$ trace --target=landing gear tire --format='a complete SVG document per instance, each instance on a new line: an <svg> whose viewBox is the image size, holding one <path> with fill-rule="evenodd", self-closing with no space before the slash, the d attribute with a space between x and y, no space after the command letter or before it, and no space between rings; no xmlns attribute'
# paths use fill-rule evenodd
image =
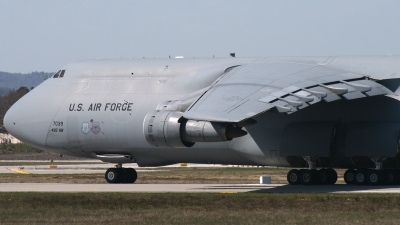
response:
<svg viewBox="0 0 400 225"><path fill-rule="evenodd" d="M322 169L318 171L318 184L327 185L331 185L336 183L337 181L337 173L334 169L330 168L326 169Z"/></svg>
<svg viewBox="0 0 400 225"><path fill-rule="evenodd" d="M394 184L396 185L400 184L400 170L398 169L393 169L393 172L395 176L394 180L395 178Z"/></svg>
<svg viewBox="0 0 400 225"><path fill-rule="evenodd" d="M389 169L391 170L387 170L387 184L390 185L394 185L399 184L400 178L398 172L394 169Z"/></svg>
<svg viewBox="0 0 400 225"><path fill-rule="evenodd" d="M137 177L137 173L135 169L131 168L127 168L126 167L125 172L126 183L134 183L136 181Z"/></svg>
<svg viewBox="0 0 400 225"><path fill-rule="evenodd" d="M316 184L317 179L317 175L316 170L301 170L300 179L300 183L304 185L311 185Z"/></svg>
<svg viewBox="0 0 400 225"><path fill-rule="evenodd" d="M287 175L287 181L292 185L296 185L300 184L300 171L296 169L293 169L289 171Z"/></svg>
<svg viewBox="0 0 400 225"><path fill-rule="evenodd" d="M332 184L331 183L332 178L329 170L325 169L322 169L318 171L318 175L319 179L318 180L319 182L317 183L324 185Z"/></svg>
<svg viewBox="0 0 400 225"><path fill-rule="evenodd" d="M378 170L371 170L368 172L367 181L369 185L381 185L384 181L384 179L385 177L383 172Z"/></svg>
<svg viewBox="0 0 400 225"><path fill-rule="evenodd" d="M108 183L119 183L121 179L121 174L118 168L110 168L106 171L105 176L105 178Z"/></svg>
<svg viewBox="0 0 400 225"><path fill-rule="evenodd" d="M294 185L302 184L303 185L315 185L319 184L326 185L331 185L336 183L337 179L337 174L335 170L331 168L326 169L317 170L313 169L311 170L303 169L299 170L295 169L290 170L287 175L287 180L289 184Z"/></svg>
<svg viewBox="0 0 400 225"><path fill-rule="evenodd" d="M355 183L359 185L363 185L367 183L367 175L368 175L366 171L361 169L355 171Z"/></svg>
<svg viewBox="0 0 400 225"><path fill-rule="evenodd" d="M344 180L346 184L354 184L356 183L355 178L355 170L351 169L348 169L344 174Z"/></svg>
<svg viewBox="0 0 400 225"><path fill-rule="evenodd" d="M137 172L132 168L109 168L106 172L105 174L105 178L108 183L133 183L136 181L137 177Z"/></svg>
<svg viewBox="0 0 400 225"><path fill-rule="evenodd" d="M381 185L388 185L392 183L393 183L394 179L393 173L392 175L389 171L390 170L382 170L380 171L383 178L382 179Z"/></svg>
<svg viewBox="0 0 400 225"><path fill-rule="evenodd" d="M331 185L336 183L338 178L337 172L333 169L331 168L329 168L327 169L329 177L329 183L327 183Z"/></svg>

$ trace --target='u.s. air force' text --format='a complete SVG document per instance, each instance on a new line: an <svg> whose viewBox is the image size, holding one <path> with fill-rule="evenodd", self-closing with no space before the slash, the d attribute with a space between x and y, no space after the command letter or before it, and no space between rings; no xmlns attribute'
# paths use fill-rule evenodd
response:
<svg viewBox="0 0 400 225"><path fill-rule="evenodd" d="M87 110L84 106L83 103L71 103L69 107L69 111L132 111L132 107L133 103L126 102L124 103L91 103L87 108Z"/></svg>

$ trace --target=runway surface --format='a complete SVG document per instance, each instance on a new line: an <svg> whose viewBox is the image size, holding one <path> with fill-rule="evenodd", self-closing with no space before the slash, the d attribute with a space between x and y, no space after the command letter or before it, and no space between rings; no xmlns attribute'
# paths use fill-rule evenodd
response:
<svg viewBox="0 0 400 225"><path fill-rule="evenodd" d="M203 192L226 193L252 192L269 193L400 193L400 186L361 186L340 184L332 185L303 186L301 185L295 186L284 184L190 184L77 184L55 183L0 183L0 192L158 192L162 193L169 192ZM91 164L58 165L56 169L50 169L48 165L37 165L9 166L0 166L0 173L19 173L42 174L88 174L99 173L104 174L107 168L112 167L112 164L100 164L95 163ZM127 164L123 166L135 168L139 172L150 172L155 171L153 168L141 168L134 164ZM231 167L226 165L212 165L188 164L187 167ZM162 167L166 170L170 167L179 167L179 163L171 166ZM160 172L160 167L156 170Z"/></svg>
<svg viewBox="0 0 400 225"><path fill-rule="evenodd" d="M97 173L104 174L108 168L113 167L113 164L106 164L103 163L99 164L84 164L58 165L57 168L50 169L48 165L32 165L10 166L0 166L0 173L19 173L14 170L18 170L26 172L30 174L80 174ZM130 164L124 164L124 168L134 168L138 172L150 172L154 171L152 167L141 168L135 163ZM184 167L229 167L228 165L202 164L188 164ZM179 164L172 164L174 165L164 166L161 168L180 167ZM163 171L158 167L153 167L159 171ZM84 161L87 162L99 162L97 161ZM0 162L9 162L4 160ZM42 161L36 161L39 162L44 162ZM54 164L58 163L56 162Z"/></svg>
<svg viewBox="0 0 400 225"><path fill-rule="evenodd" d="M209 192L231 194L242 192L269 193L400 193L400 186L380 186L376 187L372 186L363 186L341 185L342 184L322 186L324 185L314 186L296 186L281 184L272 184L268 185L250 184L73 184L51 183L2 183L0 186L0 192L157 192L161 193L170 192L181 192L185 193L192 192Z"/></svg>

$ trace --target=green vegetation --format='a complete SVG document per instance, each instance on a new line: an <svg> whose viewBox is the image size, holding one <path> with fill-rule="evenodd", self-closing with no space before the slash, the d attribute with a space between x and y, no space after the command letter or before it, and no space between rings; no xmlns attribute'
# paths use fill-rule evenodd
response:
<svg viewBox="0 0 400 225"><path fill-rule="evenodd" d="M7 133L7 132L4 126L3 120L6 113L10 107L22 97L29 92L29 89L26 87L20 87L18 90L14 91L15 90L11 90L6 94L8 95L0 96L0 133Z"/></svg>
<svg viewBox="0 0 400 225"><path fill-rule="evenodd" d="M145 183L160 184L172 184L198 183L221 184L252 184L259 183L259 177L262 175L269 175L272 179L272 183L278 183L287 184L286 175L289 169L285 168L237 168L227 167L223 168L211 167L201 167L195 168L191 167L185 168L160 167L158 168L151 168L147 169L143 168L137 168L138 176L136 183L141 184ZM106 183L103 173L87 174L28 174L28 175L13 173L7 174L0 174L0 183L84 183ZM338 183L344 183L343 178L344 170L337 170L339 175Z"/></svg>
<svg viewBox="0 0 400 225"><path fill-rule="evenodd" d="M207 193L107 193L0 193L0 224L308 224L398 224L400 220L400 194L271 194L249 193L229 194Z"/></svg>
<svg viewBox="0 0 400 225"><path fill-rule="evenodd" d="M275 183L287 183L286 176L288 169L284 168L242 167L189 167L182 167L175 168L167 167L160 167L158 171L139 174L137 182L144 183L224 183L228 184L239 183L259 183L259 175L269 175Z"/></svg>
<svg viewBox="0 0 400 225"><path fill-rule="evenodd" d="M0 146L0 154L32 154L43 153L44 151L33 147L27 144L23 143L19 143L15 144L11 143L1 143Z"/></svg>
<svg viewBox="0 0 400 225"><path fill-rule="evenodd" d="M7 133L7 132L3 125L3 119L5 114L10 107L23 96L35 87L53 75L53 73L37 72L32 72L28 74L14 73L9 73L0 71L0 133Z"/></svg>
<svg viewBox="0 0 400 225"><path fill-rule="evenodd" d="M75 165L94 164L108 164L100 161L98 162L94 162L88 161L90 162L80 161L75 162L67 161L68 162L62 161L57 161L51 162L51 160L47 160L49 161L43 161L37 162L39 161L28 162L24 162L16 161L18 162L12 161L0 161L0 166L32 166L49 165L53 164L60 165L71 165L72 168Z"/></svg>
<svg viewBox="0 0 400 225"><path fill-rule="evenodd" d="M90 184L97 183L106 183L103 173L95 174L30 174L8 173L0 174L0 183L92 183Z"/></svg>

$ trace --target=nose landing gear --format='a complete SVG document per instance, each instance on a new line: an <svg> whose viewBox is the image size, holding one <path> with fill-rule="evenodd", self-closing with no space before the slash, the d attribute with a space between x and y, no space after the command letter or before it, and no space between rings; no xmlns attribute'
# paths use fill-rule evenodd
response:
<svg viewBox="0 0 400 225"><path fill-rule="evenodd" d="M118 167L116 168L110 168L106 171L105 176L106 181L109 183L133 183L136 181L137 177L137 173L135 169L131 168L122 168L122 164L118 164Z"/></svg>

